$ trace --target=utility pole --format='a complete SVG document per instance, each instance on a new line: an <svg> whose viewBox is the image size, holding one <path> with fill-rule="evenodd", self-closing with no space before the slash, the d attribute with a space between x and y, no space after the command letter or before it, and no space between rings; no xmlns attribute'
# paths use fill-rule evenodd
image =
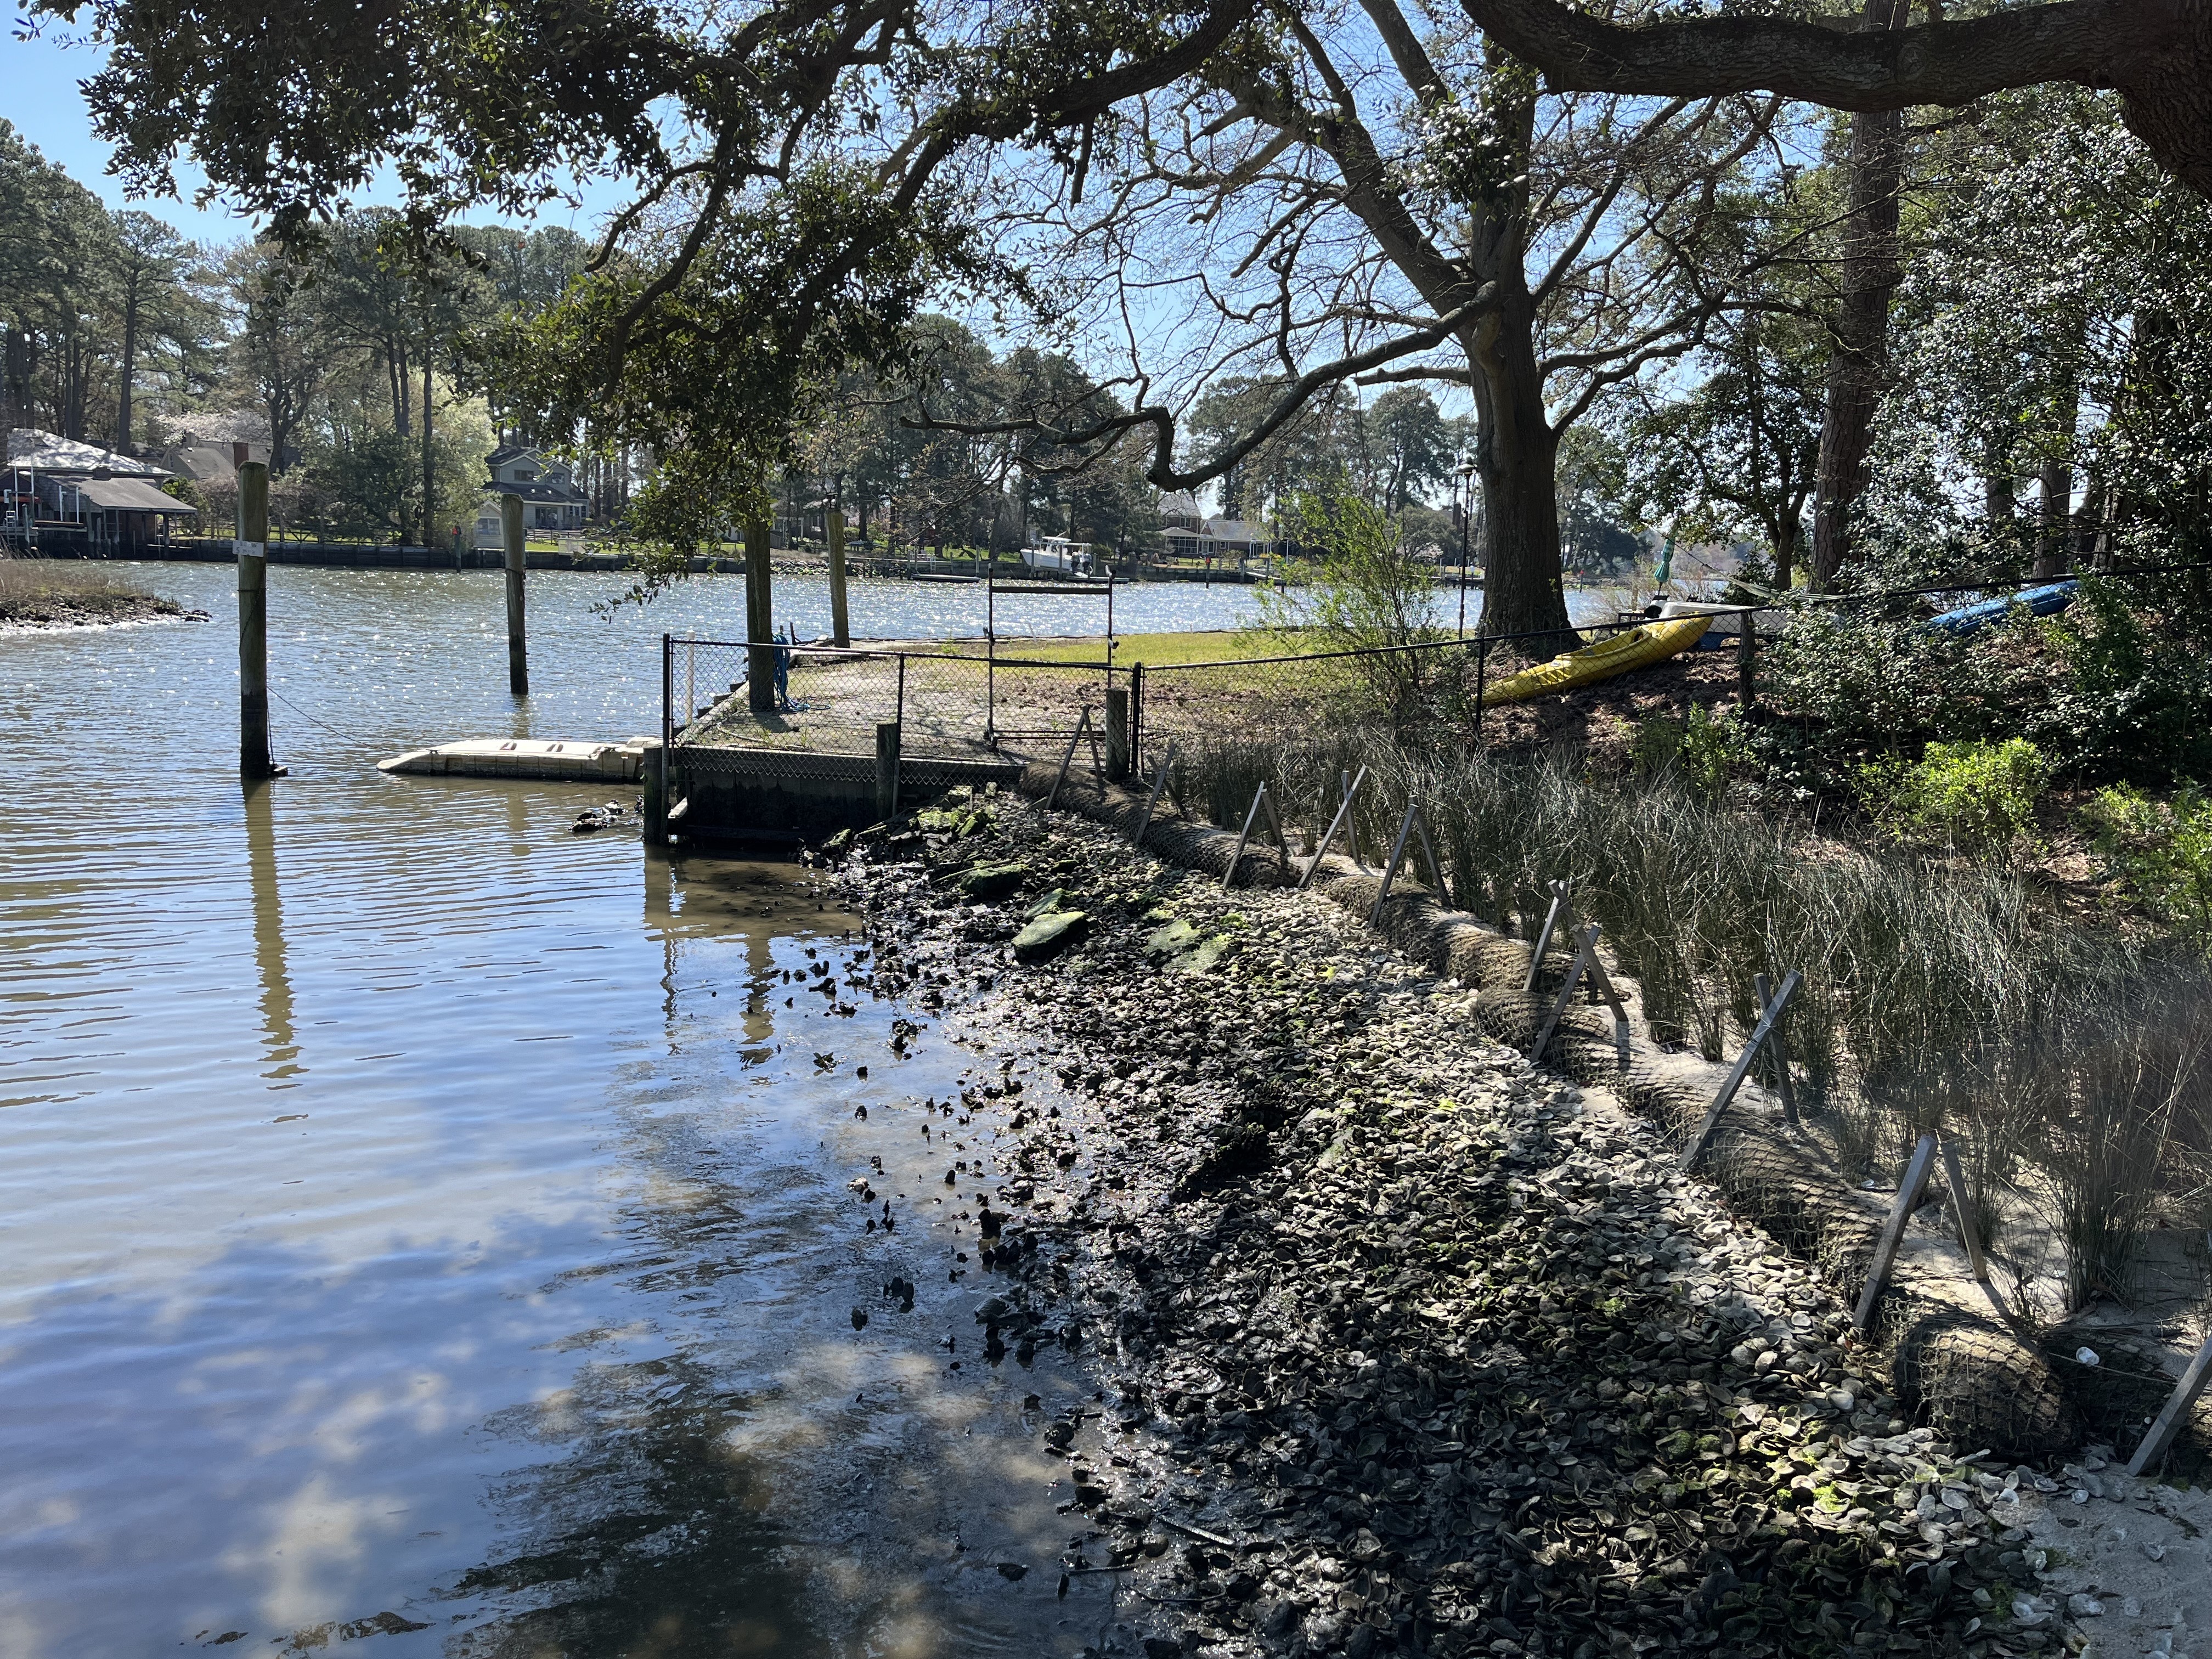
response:
<svg viewBox="0 0 2212 1659"><path fill-rule="evenodd" d="M526 558L522 501L518 495L502 495L500 502L504 557L506 607L511 694L519 696L528 696L525 584Z"/></svg>
<svg viewBox="0 0 2212 1659"><path fill-rule="evenodd" d="M240 771L247 780L263 780L280 775L271 756L266 656L266 566L268 511L268 470L266 465L245 460L246 444L234 445L239 491L235 548L239 608L239 648L241 721Z"/></svg>

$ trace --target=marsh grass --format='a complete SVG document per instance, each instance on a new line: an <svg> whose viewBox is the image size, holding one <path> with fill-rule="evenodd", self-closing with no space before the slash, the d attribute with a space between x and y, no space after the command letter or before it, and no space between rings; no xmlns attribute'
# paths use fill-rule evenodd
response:
<svg viewBox="0 0 2212 1659"><path fill-rule="evenodd" d="M0 617L64 604L88 613L118 612L133 609L143 604L148 595L119 581L114 574L96 563L0 556Z"/></svg>
<svg viewBox="0 0 2212 1659"><path fill-rule="evenodd" d="M2136 939L2069 924L2039 903L2033 889L2005 866L1887 848L1877 856L1828 845L1809 853L1781 826L1727 811L1663 765L1628 786L1585 776L1571 753L1534 762L1407 751L1376 737L1323 726L1283 742L1214 741L1189 750L1188 778L1215 821L1236 827L1263 778L1292 818L1325 827L1346 770L1371 769L1359 806L1364 846L1385 853L1408 799L1424 803L1455 905L1534 938L1554 877L1571 880L1577 914L1595 921L1639 988L1654 1036L1719 1058L1754 1024L1753 975L1803 975L1787 1026L1791 1051L1851 1173L1893 1178L1919 1132L1939 1126L1959 1140L1978 1231L1992 1245L2026 1190L2041 1194L2065 1248L2069 1310L2119 1289L2136 1239L2152 1212L2212 1173L2212 1123L2202 1040L2212 1000L2201 961L2159 954Z"/></svg>

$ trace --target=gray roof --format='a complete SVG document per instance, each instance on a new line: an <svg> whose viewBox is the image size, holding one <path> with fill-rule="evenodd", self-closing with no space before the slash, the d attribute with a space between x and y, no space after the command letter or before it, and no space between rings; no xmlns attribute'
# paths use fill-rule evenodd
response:
<svg viewBox="0 0 2212 1659"><path fill-rule="evenodd" d="M88 479L71 482L86 503L101 508L197 515L198 508L166 494L145 479L118 477L102 480Z"/></svg>
<svg viewBox="0 0 2212 1659"><path fill-rule="evenodd" d="M158 465L37 428L13 428L8 433L6 461L9 465L68 475L105 471L115 476L161 478L173 475Z"/></svg>

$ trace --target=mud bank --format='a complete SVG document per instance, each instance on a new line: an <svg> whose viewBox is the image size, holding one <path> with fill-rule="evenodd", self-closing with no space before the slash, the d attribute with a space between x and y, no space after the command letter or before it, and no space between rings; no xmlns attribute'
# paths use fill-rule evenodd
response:
<svg viewBox="0 0 2212 1659"><path fill-rule="evenodd" d="M0 595L0 633L99 628L126 623L185 618L204 620L204 613L190 612L175 601L149 595L94 591L83 593L61 592Z"/></svg>
<svg viewBox="0 0 2212 1659"><path fill-rule="evenodd" d="M1474 995L1389 948L1336 906L1281 891L1236 891L1134 851L1097 827L1002 797L862 840L843 878L878 945L878 983L997 1054L1000 1079L962 1098L992 1153L949 1167L1007 1288L981 1311L986 1358L1054 1340L1084 1356L1099 1383L1095 1408L1054 1419L1042 1440L1070 1465L1071 1545L1061 1571L1126 1577L1128 1615L1099 1634L1099 1652L1595 1656L1675 1650L1817 1653L1861 1646L2003 1656L2057 1647L2075 1614L2045 1605L2027 1510L2045 1476L1912 1425L1873 1359L1848 1344L1848 1312L1813 1271L1680 1169L1658 1130L1601 1093L1535 1070L1485 1036Z"/></svg>

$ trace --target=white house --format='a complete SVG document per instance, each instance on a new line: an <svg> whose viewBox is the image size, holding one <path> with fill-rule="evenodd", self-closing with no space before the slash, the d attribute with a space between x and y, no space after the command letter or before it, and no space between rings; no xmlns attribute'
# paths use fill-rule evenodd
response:
<svg viewBox="0 0 2212 1659"><path fill-rule="evenodd" d="M588 495L574 483L573 469L565 462L528 447L501 447L488 458L491 480L486 486L476 526L477 544L496 544L500 537L500 498L511 494L523 500L525 530L568 531L582 528L589 506Z"/></svg>

